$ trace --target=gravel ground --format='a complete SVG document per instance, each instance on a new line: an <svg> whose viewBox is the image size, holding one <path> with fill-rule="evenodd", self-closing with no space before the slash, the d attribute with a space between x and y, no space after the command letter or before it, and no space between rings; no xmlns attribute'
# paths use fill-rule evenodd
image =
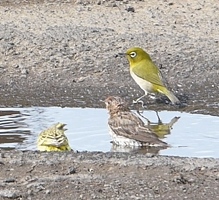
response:
<svg viewBox="0 0 219 200"><path fill-rule="evenodd" d="M160 68L168 85L183 103L184 107L177 107L167 104L164 97L160 97L156 100L146 99L149 109L165 110L176 110L197 113L209 114L219 116L219 53L219 36L218 32L219 18L219 4L217 0L190 1L162 1L150 0L140 1L114 0L108 1L98 0L56 0L0 0L0 85L1 99L0 103L1 107L18 106L59 106L82 107L101 107L105 106L99 101L110 95L118 95L130 102L144 93L130 77L127 59L118 55L132 46L139 46L145 49ZM0 199L25 199L195 199L219 199L218 184L218 159L198 159L139 155L135 154L104 153L67 153L61 154L53 153L19 152L13 151L9 152L1 151L0 162Z"/></svg>
<svg viewBox="0 0 219 200"><path fill-rule="evenodd" d="M114 199L204 199L219 199L219 194L218 186L219 180L219 159L205 159L150 156L134 154L118 153L80 153L60 153L18 152L1 152L0 166L1 168L0 173L1 177L0 184L0 198L23 199Z"/></svg>
<svg viewBox="0 0 219 200"><path fill-rule="evenodd" d="M70 106L103 107L99 100L111 95L119 95L131 101L144 93L130 77L128 63L125 57L117 56L121 52L125 52L130 46L139 46L148 51L152 58L160 67L169 87L187 106L180 110L218 115L219 56L218 51L219 47L218 24L219 2L210 0L198 2L188 1L184 2L178 1L173 2L169 1L87 1L34 1L30 4L25 1L3 0L1 4L0 43L0 54L1 102L2 106L28 106L32 105L41 106L55 105ZM148 99L148 109L177 109L164 104L159 105Z"/></svg>

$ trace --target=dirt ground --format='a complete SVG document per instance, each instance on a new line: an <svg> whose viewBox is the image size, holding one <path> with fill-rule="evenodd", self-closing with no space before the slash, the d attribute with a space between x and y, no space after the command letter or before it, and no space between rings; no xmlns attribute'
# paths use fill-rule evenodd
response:
<svg viewBox="0 0 219 200"><path fill-rule="evenodd" d="M219 2L215 0L196 1L188 0L165 1L147 0L141 1L113 0L109 1L99 0L29 0L0 0L0 107L36 106L104 107L101 101L110 95L118 95L130 102L144 93L130 77L128 63L125 57L121 57L118 53L125 52L129 47L139 46L145 49L160 68L168 86L182 102L183 106L178 107L168 104L165 97L159 96L157 100L145 99L148 109L165 110L174 110L214 115L219 116L219 53L219 37L218 30ZM0 150L0 199L215 199L219 198L218 186L219 182L218 159L203 159L170 157L121 153L82 152L78 153L49 153L10 151Z"/></svg>
<svg viewBox="0 0 219 200"><path fill-rule="evenodd" d="M91 153L87 152L79 153L50 153L28 152L2 152L0 166L1 167L0 174L1 178L0 183L1 188L0 193L1 199L57 199L145 199L213 199L219 199L218 185L219 179L219 159L205 159L169 157L119 153Z"/></svg>

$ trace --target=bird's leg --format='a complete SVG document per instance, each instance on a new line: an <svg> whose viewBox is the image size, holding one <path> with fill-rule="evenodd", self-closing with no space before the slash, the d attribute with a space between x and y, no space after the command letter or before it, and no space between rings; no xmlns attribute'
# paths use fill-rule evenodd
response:
<svg viewBox="0 0 219 200"><path fill-rule="evenodd" d="M137 99L138 100L133 100L134 105L135 104L138 103L143 97L147 96L147 91L145 91L145 94ZM142 103L143 108L144 106L144 102L142 101L139 103Z"/></svg>
<svg viewBox="0 0 219 200"><path fill-rule="evenodd" d="M158 119L158 124L162 124L162 122L158 114L158 111L155 111Z"/></svg>
<svg viewBox="0 0 219 200"><path fill-rule="evenodd" d="M143 113L143 112L142 108L141 110L139 104L133 104L138 114L139 113Z"/></svg>
<svg viewBox="0 0 219 200"><path fill-rule="evenodd" d="M146 109L147 107L145 103L141 100L138 100L138 102L133 100L133 104L140 103L141 103L143 109Z"/></svg>
<svg viewBox="0 0 219 200"><path fill-rule="evenodd" d="M141 114L139 110L137 110L137 114L143 118L147 120L149 126L150 124L151 123L149 119L148 119L144 116Z"/></svg>
<svg viewBox="0 0 219 200"><path fill-rule="evenodd" d="M140 103L141 103L143 109L146 109L147 107L145 103L141 100L137 102Z"/></svg>
<svg viewBox="0 0 219 200"><path fill-rule="evenodd" d="M144 94L144 95L140 97L136 100L133 100L134 105L135 104L138 103L141 99L147 95L148 94Z"/></svg>

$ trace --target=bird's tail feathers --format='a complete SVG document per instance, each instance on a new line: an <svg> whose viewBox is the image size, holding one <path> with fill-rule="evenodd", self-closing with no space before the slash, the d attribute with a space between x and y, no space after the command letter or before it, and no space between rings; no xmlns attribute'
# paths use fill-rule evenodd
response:
<svg viewBox="0 0 219 200"><path fill-rule="evenodd" d="M153 142L155 143L152 142L153 145L151 146L160 147L166 147L169 145L167 143L158 139L155 139L157 140Z"/></svg>
<svg viewBox="0 0 219 200"><path fill-rule="evenodd" d="M161 91L160 89L160 92L166 95L170 100L173 104L179 104L180 102L178 98L170 91L166 88L164 86Z"/></svg>

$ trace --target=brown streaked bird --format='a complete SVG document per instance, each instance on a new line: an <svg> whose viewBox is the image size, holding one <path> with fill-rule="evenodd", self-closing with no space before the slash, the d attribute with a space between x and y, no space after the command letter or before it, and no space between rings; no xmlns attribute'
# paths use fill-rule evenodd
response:
<svg viewBox="0 0 219 200"><path fill-rule="evenodd" d="M55 124L46 130L41 132L38 138L37 142L37 146L39 151L70 151L72 150L69 145L68 140L64 132L68 129L63 128L66 124L61 123L57 123Z"/></svg>
<svg viewBox="0 0 219 200"><path fill-rule="evenodd" d="M109 112L110 118L109 116L108 123L109 127L111 136L113 141L116 145L129 146L169 146L164 142L158 139L158 136L149 129L144 123L134 112L130 111L126 104L122 99L122 98L115 96L109 96L105 101L106 107Z"/></svg>

